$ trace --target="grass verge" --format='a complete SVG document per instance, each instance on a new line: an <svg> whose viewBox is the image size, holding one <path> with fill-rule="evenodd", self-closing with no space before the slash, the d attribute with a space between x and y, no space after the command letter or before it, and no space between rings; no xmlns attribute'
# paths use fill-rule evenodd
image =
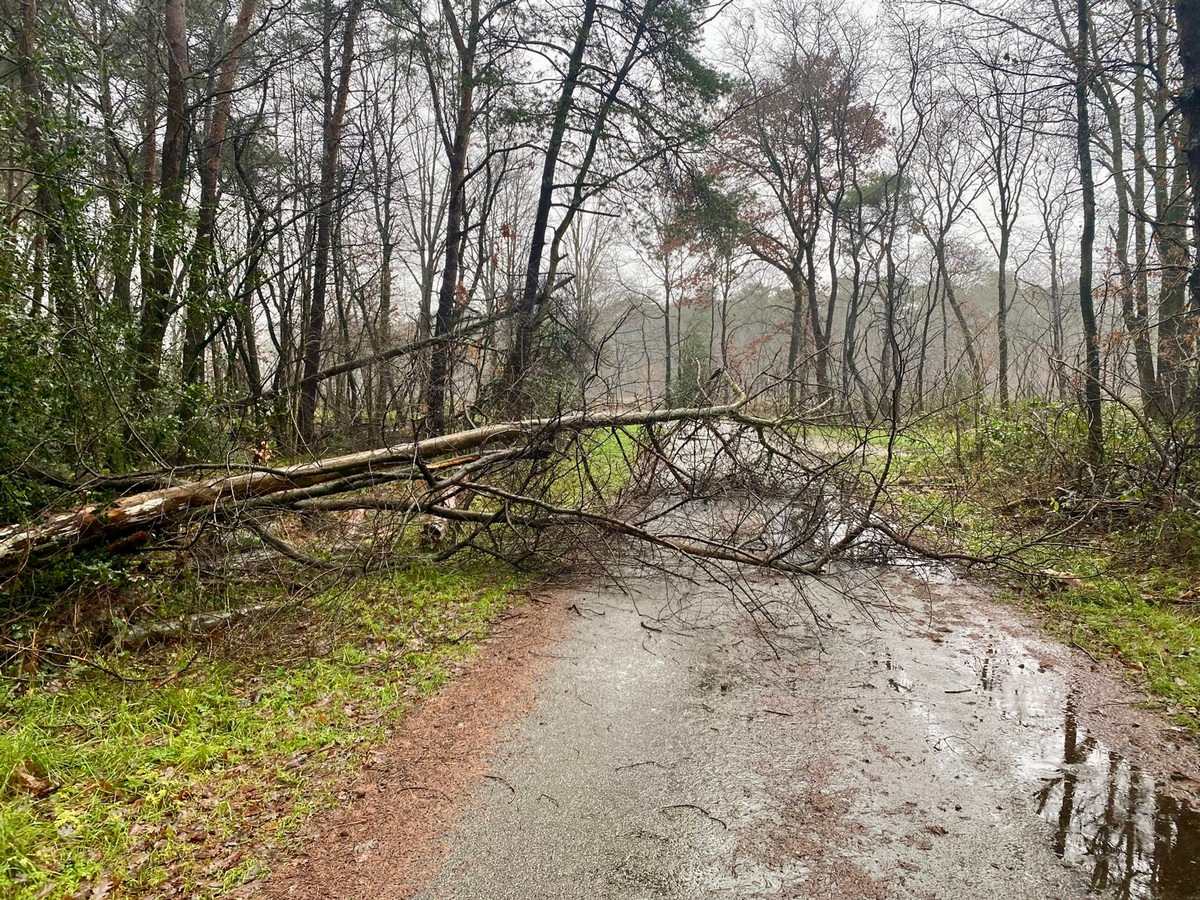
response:
<svg viewBox="0 0 1200 900"><path fill-rule="evenodd" d="M970 426L934 419L906 431L893 458L886 515L924 529L957 549L984 556L1003 550L1013 570L1000 572L1002 600L1018 603L1037 615L1048 631L1100 660L1114 661L1179 723L1200 734L1200 518L1128 475L1113 478L1099 496L1082 489L1080 473L1068 468L1083 455L1073 444L1082 429L1060 409L1040 407L976 417ZM1145 454L1128 431L1110 438L1110 464L1136 474Z"/></svg>
<svg viewBox="0 0 1200 900"><path fill-rule="evenodd" d="M113 653L76 661L17 692L13 682L0 683L0 737L0 896L17 900L69 896L102 896L119 884L123 895L217 896L261 872L260 851L288 840L309 813L336 800L337 773L352 769L415 700L432 692L475 646L516 585L516 576L495 566L416 565L318 595L294 608L282 604L272 620L229 632L217 645L187 643L148 654Z"/></svg>

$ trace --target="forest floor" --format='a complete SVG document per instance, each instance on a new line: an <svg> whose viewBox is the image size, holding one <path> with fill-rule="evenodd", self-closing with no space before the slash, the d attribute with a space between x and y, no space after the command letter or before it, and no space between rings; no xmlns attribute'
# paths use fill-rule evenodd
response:
<svg viewBox="0 0 1200 900"><path fill-rule="evenodd" d="M720 585L699 575L688 583L641 571L547 596L494 638L459 680L421 707L372 758L346 805L309 819L295 848L271 861L270 873L237 892L249 898L620 898L767 897L900 898L1200 898L1200 753L1187 731L1146 710L1115 664L1045 639L1025 615L944 569L847 571L831 586L812 586L807 597L827 619L819 629L790 588L764 577L751 586L790 619L765 639Z"/></svg>

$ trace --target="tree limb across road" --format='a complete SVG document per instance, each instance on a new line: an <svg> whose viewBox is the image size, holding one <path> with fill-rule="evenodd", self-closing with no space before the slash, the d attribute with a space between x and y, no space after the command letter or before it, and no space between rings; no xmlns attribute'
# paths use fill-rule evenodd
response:
<svg viewBox="0 0 1200 900"><path fill-rule="evenodd" d="M141 537L128 546L144 544L156 529L186 520L193 513L366 475L381 476L405 468L419 478L424 464L486 447L497 447L520 441L533 446L561 433L693 421L711 421L734 415L746 400L740 398L733 403L705 407L618 412L584 412L507 422L280 468L264 468L225 477L208 478L141 493L104 503L88 504L46 516L40 522L0 527L0 572L15 573L38 561L106 544L119 552L132 537Z"/></svg>

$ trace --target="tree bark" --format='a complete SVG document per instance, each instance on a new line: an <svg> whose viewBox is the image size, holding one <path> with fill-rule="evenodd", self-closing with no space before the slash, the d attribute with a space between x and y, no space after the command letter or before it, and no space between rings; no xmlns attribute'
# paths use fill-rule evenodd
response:
<svg viewBox="0 0 1200 900"><path fill-rule="evenodd" d="M189 66L185 0L166 0L164 19L164 36L168 53L166 127L161 154L159 200L156 212L155 239L150 265L150 280L146 286L137 345L137 370L133 400L135 409L146 411L160 383L163 344L171 309L172 266L181 241L184 185L184 166L190 129L187 114L186 82Z"/></svg>
<svg viewBox="0 0 1200 900"><path fill-rule="evenodd" d="M1179 103L1186 127L1184 146L1191 191L1192 237L1192 262L1188 280L1190 303L1193 312L1200 311L1200 0L1176 0L1176 20L1179 36L1179 52L1183 73L1183 80Z"/></svg>
<svg viewBox="0 0 1200 900"><path fill-rule="evenodd" d="M330 50L333 22L328 22L325 43L325 106L316 238L314 250L313 283L306 331L303 342L303 370L297 414L297 435L302 446L310 447L314 442L317 393L320 381L318 377L323 343L335 201L337 192L338 158L353 66L356 27L363 0L350 0L346 10L337 85L333 85L332 56Z"/></svg>
<svg viewBox="0 0 1200 900"><path fill-rule="evenodd" d="M1155 196L1154 237L1161 269L1158 312L1158 389L1164 416L1170 420L1181 409L1187 390L1188 325L1186 321L1188 284L1187 185L1188 175L1185 161L1178 158L1167 124L1169 105L1167 91L1155 91L1155 121L1162 124L1155 129ZM1169 41L1169 24L1165 13L1155 18L1156 52L1152 58L1161 84L1169 83L1171 65L1167 49ZM1180 35L1181 54L1187 51L1181 28Z"/></svg>
<svg viewBox="0 0 1200 900"><path fill-rule="evenodd" d="M829 335L823 325L819 297L819 290L814 246L810 243L805 249L806 281L805 288L808 310L809 325L814 341L814 366L816 397L817 403L822 403L832 394L828 376L829 366Z"/></svg>
<svg viewBox="0 0 1200 900"><path fill-rule="evenodd" d="M434 321L434 336L443 338L454 329L459 286L460 258L464 234L465 186L470 137L474 119L475 59L480 29L478 0L472 0L467 35L461 34L448 0L443 0L443 12L452 34L459 60L458 98L452 144L446 147L449 166L449 177L445 258ZM434 346L425 398L427 426L429 433L438 433L445 428L445 400L449 381L453 344L444 340Z"/></svg>
<svg viewBox="0 0 1200 900"><path fill-rule="evenodd" d="M1089 24L1088 0L1077 0L1077 42L1075 50L1075 91L1077 122L1076 132L1083 205L1083 222L1080 245L1079 299L1085 342L1085 413L1088 431L1088 460L1094 467L1102 464L1104 451L1101 400L1099 337L1092 296L1093 262L1096 220L1096 198L1091 153L1091 137L1089 104L1088 40Z"/></svg>
<svg viewBox="0 0 1200 900"><path fill-rule="evenodd" d="M791 408L795 408L801 398L799 389L804 376L796 369L807 369L807 362L804 358L806 351L805 295L806 287L798 270L793 270L789 278L789 282L792 299L791 322L787 362L788 403Z"/></svg>
<svg viewBox="0 0 1200 900"><path fill-rule="evenodd" d="M1135 330L1135 360L1144 400L1150 401L1149 412L1161 412L1149 316L1149 297L1147 259L1146 193L1146 51L1145 18L1142 0L1134 0L1135 62L1137 69L1134 80L1134 174L1131 200L1134 211L1133 323Z"/></svg>
<svg viewBox="0 0 1200 900"><path fill-rule="evenodd" d="M998 258L998 273L997 294L998 304L997 323L998 343L999 399L1002 410L1008 410L1010 403L1009 372L1009 340L1007 322L1008 311L1007 266L1011 226L1006 215L1002 214L1001 231Z"/></svg>

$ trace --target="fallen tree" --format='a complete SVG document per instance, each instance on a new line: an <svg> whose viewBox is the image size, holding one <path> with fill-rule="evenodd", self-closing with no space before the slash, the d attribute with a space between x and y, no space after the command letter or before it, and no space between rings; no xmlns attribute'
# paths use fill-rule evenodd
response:
<svg viewBox="0 0 1200 900"><path fill-rule="evenodd" d="M445 559L467 549L542 571L594 561L606 572L648 564L675 575L697 566L717 570L753 613L757 600L738 572L764 569L795 580L803 601L803 579L822 574L837 560L864 563L927 559L1003 566L1014 555L1012 546L998 547L990 557L973 555L951 544L937 547L920 521L902 529L888 521L886 504L895 430L885 451L847 429L834 439L819 430L811 441L803 421L762 419L747 413L747 398L742 393L731 403L676 409L590 411L501 423L283 467L256 467L179 481L179 471L145 474L169 482L168 486L65 509L33 523L0 527L0 571L9 585L74 552L101 547L113 555L146 550L182 550L207 579L242 570L236 558L266 560L313 570L317 579L340 578L417 559Z"/></svg>
<svg viewBox="0 0 1200 900"><path fill-rule="evenodd" d="M485 556L536 572L583 571L619 578L653 569L673 582L718 585L730 591L760 629L794 621L796 611L819 622L823 617L812 601L812 580L844 561L861 574L863 564L950 562L1010 567L1022 547L1006 544L987 556L974 555L916 521L897 528L888 494L897 430L809 429L800 418L766 419L748 413L748 399L741 392L731 403L676 409L590 411L508 422L282 467L252 467L199 477L181 480L182 469L140 475L169 485L68 508L31 523L0 528L0 576L15 596L51 604L63 580L51 563L81 550L155 553L147 562L107 570L149 579L176 579L186 567L197 585L281 585L286 592L338 590L360 574L393 572L413 562L439 562L466 551L472 565ZM245 605L245 590L223 608L201 609L180 628L224 628L227 610ZM147 632L130 631L132 641L169 639L177 626L151 623ZM96 613L130 628L144 627L132 609L106 613L98 607ZM792 592L760 591L756 574L792 581ZM85 584L95 558L89 558L67 582ZM837 591L837 577L821 581Z"/></svg>
<svg viewBox="0 0 1200 900"><path fill-rule="evenodd" d="M221 477L210 477L119 498L105 503L91 503L48 515L37 523L0 528L0 572L16 573L35 562L106 544L115 553L138 547L150 540L156 531L202 513L209 513L250 501L274 498L295 502L325 494L358 490L388 480L432 477L429 465L469 452L493 447L508 454L527 453L558 434L599 429L619 429L684 421L712 421L735 415L746 401L742 397L735 403L688 409L611 412L584 412L496 424L445 435L280 468L258 467ZM465 465L479 458L474 456L453 463Z"/></svg>

